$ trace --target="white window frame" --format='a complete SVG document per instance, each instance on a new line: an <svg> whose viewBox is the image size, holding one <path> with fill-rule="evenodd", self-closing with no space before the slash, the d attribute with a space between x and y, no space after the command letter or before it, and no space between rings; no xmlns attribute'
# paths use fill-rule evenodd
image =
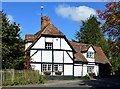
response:
<svg viewBox="0 0 120 89"><path fill-rule="evenodd" d="M53 43L51 42L45 42L45 49L52 49L53 47Z"/></svg>
<svg viewBox="0 0 120 89"><path fill-rule="evenodd" d="M92 52L87 52L87 58L94 58L94 53Z"/></svg>
<svg viewBox="0 0 120 89"><path fill-rule="evenodd" d="M43 73L45 71L52 71L52 64L42 64L42 69Z"/></svg>
<svg viewBox="0 0 120 89"><path fill-rule="evenodd" d="M58 72L58 71L62 72L63 70L63 64L54 64L54 72Z"/></svg>
<svg viewBox="0 0 120 89"><path fill-rule="evenodd" d="M87 66L87 73L94 73L94 66Z"/></svg>

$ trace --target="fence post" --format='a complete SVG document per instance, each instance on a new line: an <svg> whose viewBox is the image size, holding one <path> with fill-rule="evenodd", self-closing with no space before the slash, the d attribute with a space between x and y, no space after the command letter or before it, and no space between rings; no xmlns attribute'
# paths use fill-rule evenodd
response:
<svg viewBox="0 0 120 89"><path fill-rule="evenodd" d="M14 70L15 69L10 70L12 71L12 83L14 80L15 74L13 73L15 73Z"/></svg>
<svg viewBox="0 0 120 89"><path fill-rule="evenodd" d="M2 68L0 71L0 86L2 86L2 79L3 81L2 76Z"/></svg>

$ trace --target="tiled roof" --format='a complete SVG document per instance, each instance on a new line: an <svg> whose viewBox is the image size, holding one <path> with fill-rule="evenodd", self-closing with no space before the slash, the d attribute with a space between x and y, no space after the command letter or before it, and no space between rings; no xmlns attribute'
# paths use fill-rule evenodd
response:
<svg viewBox="0 0 120 89"><path fill-rule="evenodd" d="M42 34L52 35L53 37L53 35L58 36L64 36L64 34L59 30L50 22L48 20L48 24L45 24L44 28L43 26L42 29L33 35L31 34L26 34L26 40L29 41L34 42L25 50L28 50L35 44ZM43 17L45 21L45 18L47 18L47 19L49 18L45 16ZM47 22L45 22L45 23L46 23Z"/></svg>
<svg viewBox="0 0 120 89"><path fill-rule="evenodd" d="M79 43L74 42L70 42L71 46L72 45L76 52L75 57L75 61L78 61L87 62L87 60L82 53L84 50L84 52L89 49L90 45L91 46L94 48L95 52L95 55L94 59L95 57L95 62L98 63L107 64L111 65L109 61L101 48L102 47L99 47L93 46L89 44Z"/></svg>
<svg viewBox="0 0 120 89"><path fill-rule="evenodd" d="M31 34L26 34L25 37L27 41L29 41L33 42L35 37L35 35Z"/></svg>
<svg viewBox="0 0 120 89"><path fill-rule="evenodd" d="M70 45L75 52L76 52L74 56L75 56L75 60L73 61L84 62L88 62L87 60L82 53L87 51L89 47L90 47L91 45L95 51L95 59L96 63L100 63L105 64L107 63L111 65L109 61L101 48L101 47L92 46L93 45L89 44L79 43L74 42L70 42ZM26 34L26 39L27 41L31 41L32 43L26 50L26 51L29 50L30 50L30 49L38 40L41 36L42 34L56 36L66 36L61 32L59 32L61 31L57 29L49 20L50 20L49 18L45 16L46 17L41 18L44 20L42 26L44 27L41 27L41 30L34 34Z"/></svg>

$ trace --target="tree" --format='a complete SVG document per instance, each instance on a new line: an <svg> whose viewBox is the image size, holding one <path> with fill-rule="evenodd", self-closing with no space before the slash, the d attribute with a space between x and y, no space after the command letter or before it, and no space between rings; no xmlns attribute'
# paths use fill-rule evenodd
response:
<svg viewBox="0 0 120 89"><path fill-rule="evenodd" d="M107 46L106 41L104 37L104 35L101 31L100 24L100 22L96 20L98 19L94 16L90 16L86 21L82 21L82 25L80 29L76 34L75 37L76 35L77 42L82 42L88 44L92 44L93 45L102 47L102 48L105 52L107 55Z"/></svg>
<svg viewBox="0 0 120 89"><path fill-rule="evenodd" d="M15 23L15 22L12 24L10 24L10 20L6 17L6 14L2 11L0 11L0 16L1 14L2 18L0 18L2 22L2 27L0 29L2 29L2 68L5 69L10 69L12 68L17 69L21 69L25 66L23 66L24 60L24 49L23 51L24 47L23 49L24 40L22 40L22 38L20 36L20 25Z"/></svg>
<svg viewBox="0 0 120 89"><path fill-rule="evenodd" d="M109 37L111 40L110 39L108 43L109 45L109 50L110 50L109 54L109 58L112 64L112 72L115 73L120 72L120 1L116 2L110 2L106 4L106 10L104 11L97 10L98 16L103 20L105 20L105 22L102 27L103 32L107 33Z"/></svg>
<svg viewBox="0 0 120 89"><path fill-rule="evenodd" d="M118 40L114 41L113 40L109 38L108 42L109 46L109 59L112 65L111 72L114 74L120 74L120 47L119 49L120 45L120 40L119 42L120 38ZM118 47L118 45L119 45L119 46Z"/></svg>
<svg viewBox="0 0 120 89"><path fill-rule="evenodd" d="M97 12L99 17L103 20L105 20L105 22L102 27L103 31L103 32L107 32L109 36L111 36L115 39L117 38L115 37L120 37L120 1L118 2L111 2L106 4L106 10L102 12L103 11L97 10Z"/></svg>

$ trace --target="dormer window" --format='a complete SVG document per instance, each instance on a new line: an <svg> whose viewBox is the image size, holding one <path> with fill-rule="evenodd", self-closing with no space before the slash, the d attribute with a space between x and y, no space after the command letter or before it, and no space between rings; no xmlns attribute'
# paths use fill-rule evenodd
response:
<svg viewBox="0 0 120 89"><path fill-rule="evenodd" d="M87 58L94 58L94 53L92 52L87 52Z"/></svg>
<svg viewBox="0 0 120 89"><path fill-rule="evenodd" d="M53 43L47 42L45 44L45 49L52 49L53 47Z"/></svg>

